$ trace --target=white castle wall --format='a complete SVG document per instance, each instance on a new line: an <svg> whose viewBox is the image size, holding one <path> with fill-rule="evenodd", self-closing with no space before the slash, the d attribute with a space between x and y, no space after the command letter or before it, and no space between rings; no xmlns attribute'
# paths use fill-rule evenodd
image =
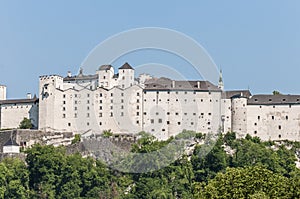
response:
<svg viewBox="0 0 300 199"><path fill-rule="evenodd" d="M232 127L231 124L232 120L231 109L232 109L231 104L231 99L221 99L221 122L222 132L225 133L230 132L232 131Z"/></svg>
<svg viewBox="0 0 300 199"><path fill-rule="evenodd" d="M1 129L7 129L18 128L20 124L21 121L25 118L29 118L36 129L38 126L38 117L39 119L38 112L38 104L32 103L17 103L15 104L2 104L0 108L0 115L1 121L0 125Z"/></svg>
<svg viewBox="0 0 300 199"><path fill-rule="evenodd" d="M300 105L247 105L247 133L253 136L257 136L264 140L300 140Z"/></svg>

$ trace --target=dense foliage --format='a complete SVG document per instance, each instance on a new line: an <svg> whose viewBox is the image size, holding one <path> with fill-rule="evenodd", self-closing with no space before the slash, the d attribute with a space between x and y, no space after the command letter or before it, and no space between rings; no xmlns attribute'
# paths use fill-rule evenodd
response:
<svg viewBox="0 0 300 199"><path fill-rule="evenodd" d="M300 198L300 173L295 164L296 159L295 153L299 148L300 144L291 142L280 145L273 142L262 142L259 138L248 136L244 139L236 139L235 133L229 133L224 136L219 136L215 143L202 134L197 134L195 138L202 141L196 145L192 156L184 155L170 165L155 171L144 173L124 173L110 169L100 161L89 158L84 158L79 154L67 155L64 147L57 147L36 145L26 151L27 155L25 162L15 158L4 159L0 164L0 198L76 198L195 198L296 198ZM174 140L183 135L161 142L144 133L141 138L132 148L133 153L147 153L161 149Z"/></svg>
<svg viewBox="0 0 300 199"><path fill-rule="evenodd" d="M30 119L26 118L22 118L24 119L20 122L19 128L22 129L31 129L33 126Z"/></svg>

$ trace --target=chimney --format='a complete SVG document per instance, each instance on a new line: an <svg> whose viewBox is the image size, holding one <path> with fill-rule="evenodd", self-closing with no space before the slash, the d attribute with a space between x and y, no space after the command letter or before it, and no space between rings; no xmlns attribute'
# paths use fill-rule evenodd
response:
<svg viewBox="0 0 300 199"><path fill-rule="evenodd" d="M71 71L68 71L67 76L67 77L71 77L72 76Z"/></svg>
<svg viewBox="0 0 300 199"><path fill-rule="evenodd" d="M32 99L32 94L31 93L27 93L27 99Z"/></svg>
<svg viewBox="0 0 300 199"><path fill-rule="evenodd" d="M200 89L200 83L201 82L197 81L197 88Z"/></svg>
<svg viewBox="0 0 300 199"><path fill-rule="evenodd" d="M172 80L172 88L175 88L175 82L176 81Z"/></svg>

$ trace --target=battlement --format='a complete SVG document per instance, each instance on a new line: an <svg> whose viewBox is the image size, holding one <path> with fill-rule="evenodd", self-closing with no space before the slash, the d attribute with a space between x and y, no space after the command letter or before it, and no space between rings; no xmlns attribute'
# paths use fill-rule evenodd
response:
<svg viewBox="0 0 300 199"><path fill-rule="evenodd" d="M45 75L39 76L39 80L45 80L57 78L63 80L63 77L59 75L55 74L51 75Z"/></svg>

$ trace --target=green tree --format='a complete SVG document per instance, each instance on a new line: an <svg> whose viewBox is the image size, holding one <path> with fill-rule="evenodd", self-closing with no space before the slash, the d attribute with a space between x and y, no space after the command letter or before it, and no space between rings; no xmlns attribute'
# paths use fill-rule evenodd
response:
<svg viewBox="0 0 300 199"><path fill-rule="evenodd" d="M30 119L26 118L22 118L24 119L20 122L19 128L22 129L31 129L33 126Z"/></svg>
<svg viewBox="0 0 300 199"><path fill-rule="evenodd" d="M242 198L291 198L292 194L290 191L290 187L289 179L285 177L275 174L271 171L261 167L257 167L237 168L228 168L225 173L219 173L214 179L210 180L208 184L204 188L201 192L197 192L195 196L202 198L222 198L227 199Z"/></svg>
<svg viewBox="0 0 300 199"><path fill-rule="evenodd" d="M274 90L272 93L274 94L272 95L278 95L282 94L278 91Z"/></svg>

